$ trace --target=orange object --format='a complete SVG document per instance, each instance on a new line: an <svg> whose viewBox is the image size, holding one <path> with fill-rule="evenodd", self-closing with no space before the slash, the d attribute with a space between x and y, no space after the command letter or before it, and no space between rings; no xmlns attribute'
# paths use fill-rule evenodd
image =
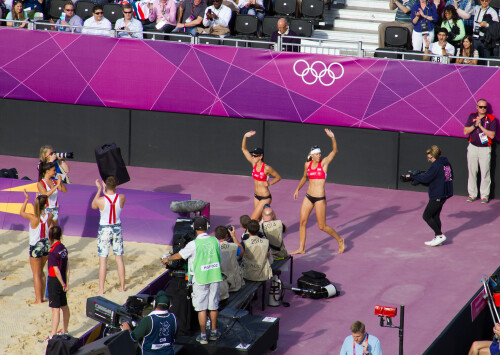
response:
<svg viewBox="0 0 500 355"><path fill-rule="evenodd" d="M493 296L496 307L500 307L500 293L493 293Z"/></svg>

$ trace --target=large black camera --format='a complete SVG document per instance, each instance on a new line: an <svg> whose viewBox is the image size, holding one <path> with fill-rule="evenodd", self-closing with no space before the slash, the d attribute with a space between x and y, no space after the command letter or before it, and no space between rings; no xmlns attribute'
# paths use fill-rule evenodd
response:
<svg viewBox="0 0 500 355"><path fill-rule="evenodd" d="M72 152L55 152L57 159L73 159L74 155L74 153Z"/></svg>
<svg viewBox="0 0 500 355"><path fill-rule="evenodd" d="M150 295L143 294L139 294L134 296L129 296L125 305L126 306L121 306L100 296L88 298L86 306L86 316L93 319L119 331L122 323L127 322L134 328L143 316L144 309L153 303L154 297Z"/></svg>
<svg viewBox="0 0 500 355"><path fill-rule="evenodd" d="M415 186L419 184L419 182L413 179L411 176L419 175L425 173L425 170L410 170L405 173L400 175L400 181L405 183L407 182L411 182L412 185ZM410 175L410 177L407 177L407 175Z"/></svg>

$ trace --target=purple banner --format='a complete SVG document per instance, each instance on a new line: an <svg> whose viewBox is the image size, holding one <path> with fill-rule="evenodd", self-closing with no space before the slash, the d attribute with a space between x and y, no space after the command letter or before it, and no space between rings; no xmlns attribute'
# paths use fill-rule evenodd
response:
<svg viewBox="0 0 500 355"><path fill-rule="evenodd" d="M119 188L118 192L126 195L126 204L120 216L122 223L124 240L131 241L161 244L172 244L173 228L179 215L170 210L170 202L175 201L190 200L190 194L180 194L134 190ZM100 216L99 211L91 209L91 203L97 191L96 187L72 184L67 186L69 193L59 193L60 212L58 222L61 226L65 235L88 237L97 237ZM31 181L0 178L0 229L28 231L28 222L18 214L21 206L24 201L24 189L30 194L30 205L34 201L37 189L36 184ZM32 212L32 206L28 206L27 212Z"/></svg>
<svg viewBox="0 0 500 355"><path fill-rule="evenodd" d="M347 57L280 52L232 47L195 45L164 41L122 39L63 33L0 28L0 93L0 97L7 98L160 111L264 119L454 136L463 137L463 125L468 115L475 110L475 101L480 98L488 99L494 111L497 94L500 90L499 70L495 68Z"/></svg>

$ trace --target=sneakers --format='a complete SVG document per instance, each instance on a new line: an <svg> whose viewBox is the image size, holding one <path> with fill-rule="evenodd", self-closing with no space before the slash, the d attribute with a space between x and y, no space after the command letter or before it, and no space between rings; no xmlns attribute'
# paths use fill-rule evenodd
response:
<svg viewBox="0 0 500 355"><path fill-rule="evenodd" d="M482 204L486 204L490 201L486 198L482 198L481 201Z"/></svg>
<svg viewBox="0 0 500 355"><path fill-rule="evenodd" d="M196 341L199 342L199 343L205 345L203 344L208 344L207 335L205 334L200 333L200 334L201 335L197 336Z"/></svg>
<svg viewBox="0 0 500 355"><path fill-rule="evenodd" d="M220 334L216 329L215 331L211 331L210 333L209 340L214 341L218 340L219 336L220 338Z"/></svg>
<svg viewBox="0 0 500 355"><path fill-rule="evenodd" d="M468 202L472 202L476 200L477 199L470 196L468 196L466 200Z"/></svg>
<svg viewBox="0 0 500 355"><path fill-rule="evenodd" d="M445 235L440 235L442 236L437 236L433 239L430 241L425 242L425 245L432 246L438 246L442 244L446 239Z"/></svg>

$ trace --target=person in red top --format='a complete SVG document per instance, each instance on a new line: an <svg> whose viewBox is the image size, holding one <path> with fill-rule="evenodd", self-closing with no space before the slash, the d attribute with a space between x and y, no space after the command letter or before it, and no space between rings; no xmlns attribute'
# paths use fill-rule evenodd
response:
<svg viewBox="0 0 500 355"><path fill-rule="evenodd" d="M242 144L242 151L245 157L253 166L252 176L254 180L254 210L250 217L256 220L260 219L261 217L264 206L271 203L272 197L269 190L269 186L275 184L281 180L281 177L271 166L264 163L263 158L264 151L260 148L256 148L251 151L248 151L247 146L247 139L255 135L256 131L250 131L244 134ZM268 181L268 176L272 176L274 180Z"/></svg>
<svg viewBox="0 0 500 355"><path fill-rule="evenodd" d="M467 202L472 202L478 197L477 182L478 166L480 167L481 173L480 193L481 203L486 204L489 200L491 180L490 176L491 148L492 141L495 137L496 133L498 120L493 116L487 113L488 105L485 99L480 99L477 103L477 113L470 114L464 128L464 135L469 135L469 144L467 150L468 174L468 195Z"/></svg>
<svg viewBox="0 0 500 355"><path fill-rule="evenodd" d="M62 310L63 318L63 333L68 333L68 327L70 315L70 311L67 303L67 299L66 295L69 288L69 283L70 269L68 261L68 252L66 248L61 242L62 232L60 226L54 226L49 231L49 240L51 244L51 248L49 252L48 262L49 272L48 286L49 292L49 307L52 308L52 326L50 338L57 334L57 330L60 320L60 310Z"/></svg>
<svg viewBox="0 0 500 355"><path fill-rule="evenodd" d="M334 229L326 224L326 208L325 183L328 166L336 155L338 151L336 140L332 130L325 129L326 134L331 138L332 144L332 151L323 159L321 159L321 151L318 145L311 148L307 161L304 166L304 174L300 181L298 186L294 193L294 200L297 200L299 191L306 182L309 177L309 184L307 192L302 203L300 214L300 224L299 228L300 240L299 248L291 254L305 254L306 228L308 219L314 207L318 224L318 226L321 230L327 233L336 239L339 246L339 254L343 252L345 248L344 239L340 237Z"/></svg>

